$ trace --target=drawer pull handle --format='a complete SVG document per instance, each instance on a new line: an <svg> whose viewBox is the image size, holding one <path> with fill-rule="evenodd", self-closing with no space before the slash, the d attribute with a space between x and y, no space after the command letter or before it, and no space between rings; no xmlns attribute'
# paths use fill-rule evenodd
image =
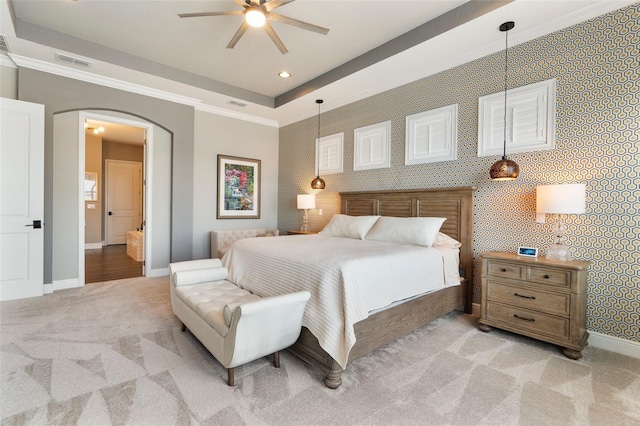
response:
<svg viewBox="0 0 640 426"><path fill-rule="evenodd" d="M552 278L551 277L551 276L547 274L543 276L543 278L548 279Z"/></svg>
<svg viewBox="0 0 640 426"><path fill-rule="evenodd" d="M502 272L506 272L509 270L505 268L501 268L500 271Z"/></svg>
<svg viewBox="0 0 640 426"><path fill-rule="evenodd" d="M535 322L535 319L531 318L527 318L519 316L516 314L512 315L516 318L527 321L531 322Z"/></svg>
<svg viewBox="0 0 640 426"><path fill-rule="evenodd" d="M515 296L527 299L535 300L537 298L534 296L529 296L523 295L516 293L514 293L514 297Z"/></svg>

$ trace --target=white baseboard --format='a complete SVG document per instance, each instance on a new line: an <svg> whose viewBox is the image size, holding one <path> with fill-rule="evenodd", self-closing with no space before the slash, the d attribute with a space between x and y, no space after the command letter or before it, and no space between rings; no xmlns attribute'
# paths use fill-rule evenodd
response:
<svg viewBox="0 0 640 426"><path fill-rule="evenodd" d="M53 281L53 285L54 291L62 290L66 289L82 287L82 285L79 280L80 279L74 278L76 279L56 280Z"/></svg>
<svg viewBox="0 0 640 426"><path fill-rule="evenodd" d="M607 350L624 355L640 359L640 343L592 331L589 331L589 337L588 344L594 347Z"/></svg>
<svg viewBox="0 0 640 426"><path fill-rule="evenodd" d="M53 283L43 284L43 294L52 294L54 291L54 285Z"/></svg>
<svg viewBox="0 0 640 426"><path fill-rule="evenodd" d="M85 246L85 250L90 249L102 249L103 245L100 241L99 243L86 243Z"/></svg>
<svg viewBox="0 0 640 426"><path fill-rule="evenodd" d="M149 278L156 277L168 276L169 274L169 269L167 268L162 268L160 269L153 269L151 270L149 275L148 276Z"/></svg>
<svg viewBox="0 0 640 426"><path fill-rule="evenodd" d="M640 343L600 333L593 331L589 331L588 345L596 348L603 349L620 354L636 358L640 358ZM472 315L480 317L480 311L481 305L478 303L472 303Z"/></svg>

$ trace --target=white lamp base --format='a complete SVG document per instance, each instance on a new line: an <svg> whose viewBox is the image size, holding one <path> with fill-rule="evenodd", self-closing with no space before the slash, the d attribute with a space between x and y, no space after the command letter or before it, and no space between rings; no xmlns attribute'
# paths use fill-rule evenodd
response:
<svg viewBox="0 0 640 426"><path fill-rule="evenodd" d="M300 229L301 232L309 232L309 220L308 209L304 209L303 222L303 223Z"/></svg>
<svg viewBox="0 0 640 426"><path fill-rule="evenodd" d="M554 244L549 247L547 251L546 258L551 259L564 261L568 261L573 260L571 253L571 249L567 246L563 244Z"/></svg>
<svg viewBox="0 0 640 426"><path fill-rule="evenodd" d="M553 230L555 237L554 244L550 245L547 251L546 258L551 259L564 261L568 261L572 260L571 249L563 243L566 241L565 233L566 231L566 226L562 214L558 214L557 220Z"/></svg>

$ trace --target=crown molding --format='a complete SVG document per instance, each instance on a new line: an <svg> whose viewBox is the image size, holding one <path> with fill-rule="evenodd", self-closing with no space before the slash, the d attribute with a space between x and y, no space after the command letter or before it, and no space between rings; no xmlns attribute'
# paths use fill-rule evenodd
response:
<svg viewBox="0 0 640 426"><path fill-rule="evenodd" d="M12 68L18 68L18 66L10 59L8 55L3 53L4 54L0 54L0 66L2 66Z"/></svg>
<svg viewBox="0 0 640 426"><path fill-rule="evenodd" d="M116 79L95 74L80 70L76 70L68 67L19 55L9 54L11 58L18 66L36 70L77 80L134 93L165 100L194 107L202 102L198 99L184 96Z"/></svg>
<svg viewBox="0 0 640 426"><path fill-rule="evenodd" d="M195 110L210 113L236 119L253 122L254 123L278 128L280 127L278 121L263 118L251 115L229 110L222 108L202 103L195 106Z"/></svg>
<svg viewBox="0 0 640 426"><path fill-rule="evenodd" d="M248 114L240 113L211 105L203 104L200 99L185 96L136 84L87 72L82 70L76 70L65 66L10 53L6 61L16 67L22 67L36 70L73 79L129 92L164 100L193 107L197 110L205 112L251 122L272 127L279 127L278 122L273 120L265 119ZM1 60L4 55L0 55ZM0 65L5 65L3 61Z"/></svg>

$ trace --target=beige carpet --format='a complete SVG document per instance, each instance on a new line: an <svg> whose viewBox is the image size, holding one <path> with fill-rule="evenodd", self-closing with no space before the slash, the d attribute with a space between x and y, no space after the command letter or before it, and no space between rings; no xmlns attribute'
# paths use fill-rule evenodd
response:
<svg viewBox="0 0 640 426"><path fill-rule="evenodd" d="M27 300L0 303L0 405L2 425L176 425L260 425L279 424L302 425L572 425L640 425L640 360L588 347L581 361L572 361L561 355L557 347L496 330L486 334L476 329L476 318L455 312L350 365L338 390L324 388L321 375L285 351L282 357L282 368L276 370L266 358L236 369L236 388L226 386L226 372L190 334L180 332L180 324L171 312L167 278L146 279L139 278L96 284Z"/></svg>

